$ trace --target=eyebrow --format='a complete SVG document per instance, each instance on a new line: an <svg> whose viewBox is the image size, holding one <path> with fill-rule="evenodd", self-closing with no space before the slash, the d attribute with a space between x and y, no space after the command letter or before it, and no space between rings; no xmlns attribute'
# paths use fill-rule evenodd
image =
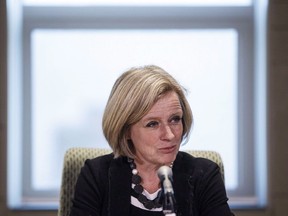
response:
<svg viewBox="0 0 288 216"><path fill-rule="evenodd" d="M155 116L151 115L152 116L144 116L142 119L142 120L147 121L157 119L159 119L159 116ZM173 116L179 115L183 115L183 110L181 109L178 110L180 111L173 112L173 113L169 115L169 118Z"/></svg>

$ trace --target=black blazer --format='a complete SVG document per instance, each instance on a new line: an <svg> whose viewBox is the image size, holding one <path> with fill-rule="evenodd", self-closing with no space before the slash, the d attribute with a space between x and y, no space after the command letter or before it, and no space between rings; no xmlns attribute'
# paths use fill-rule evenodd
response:
<svg viewBox="0 0 288 216"><path fill-rule="evenodd" d="M126 157L120 157L113 160L113 154L102 156L86 161L77 181L70 216L130 216L131 182L132 173ZM233 216L227 203L227 198L225 189L218 165L209 160L201 158L196 158L184 152L179 152L173 165L173 185L174 193L177 204L177 216Z"/></svg>

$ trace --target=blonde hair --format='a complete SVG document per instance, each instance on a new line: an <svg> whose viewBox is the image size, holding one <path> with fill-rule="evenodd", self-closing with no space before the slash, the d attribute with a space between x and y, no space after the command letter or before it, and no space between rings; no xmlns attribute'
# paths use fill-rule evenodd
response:
<svg viewBox="0 0 288 216"><path fill-rule="evenodd" d="M126 156L134 158L134 152L135 152L133 144L127 137L128 132L131 126L139 121L149 111L159 98L168 92L173 91L177 93L183 112L183 129L182 140L187 139L189 135L193 119L191 109L184 93L185 89L168 73L158 66L152 65L134 68L133 68L123 73L116 81L112 89L103 115L102 126L104 135L113 151L115 157Z"/></svg>

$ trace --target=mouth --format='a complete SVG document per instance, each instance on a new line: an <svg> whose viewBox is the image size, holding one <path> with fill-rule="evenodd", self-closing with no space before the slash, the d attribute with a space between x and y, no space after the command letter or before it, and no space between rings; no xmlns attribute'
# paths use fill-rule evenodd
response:
<svg viewBox="0 0 288 216"><path fill-rule="evenodd" d="M159 151L165 154L168 154L174 152L176 149L176 145L172 146L166 147L163 148L160 148Z"/></svg>

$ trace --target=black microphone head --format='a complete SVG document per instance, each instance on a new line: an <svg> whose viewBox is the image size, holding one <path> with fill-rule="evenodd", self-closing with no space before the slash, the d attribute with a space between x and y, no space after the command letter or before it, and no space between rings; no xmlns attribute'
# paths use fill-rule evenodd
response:
<svg viewBox="0 0 288 216"><path fill-rule="evenodd" d="M165 165L164 165L160 167L157 172L159 178L162 182L165 178L167 178L171 179L172 177L172 170L169 166Z"/></svg>

